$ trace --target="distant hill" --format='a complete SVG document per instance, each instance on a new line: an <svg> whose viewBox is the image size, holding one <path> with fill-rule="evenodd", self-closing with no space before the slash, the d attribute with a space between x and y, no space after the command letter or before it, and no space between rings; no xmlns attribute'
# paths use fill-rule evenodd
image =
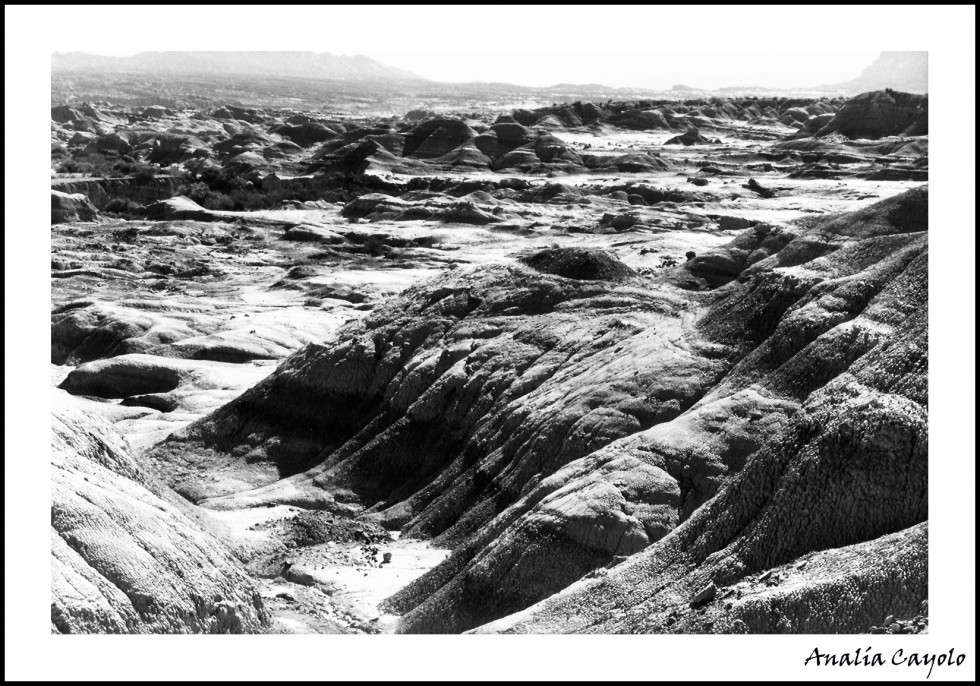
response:
<svg viewBox="0 0 980 686"><path fill-rule="evenodd" d="M669 90L563 83L542 88L497 82L448 83L431 80L363 56L346 56L309 52L206 52L175 51L171 52L146 52L122 58L80 53L53 53L52 58L51 105L105 101L127 106L204 107L230 104L246 107L283 107L377 114L389 114L425 107L440 109L468 106L520 107L559 102L646 99L684 99L755 96L818 97L829 94L849 96L887 88L910 93L926 92L926 53L884 53L855 80L821 87L775 88L756 86L736 86L708 89L679 84Z"/></svg>
<svg viewBox="0 0 980 686"><path fill-rule="evenodd" d="M928 53L924 51L915 52L884 52L854 80L820 87L820 90L840 92L847 94L856 94L888 88L909 93L923 94L928 92Z"/></svg>
<svg viewBox="0 0 980 686"><path fill-rule="evenodd" d="M81 53L53 53L52 58L52 74L84 73L121 74L150 74L154 76L221 75L243 75L274 77L293 77L348 82L428 83L428 80L404 70L398 69L361 55L341 56L328 53L298 52L206 52L173 51L169 52L147 52L125 57L113 57Z"/></svg>

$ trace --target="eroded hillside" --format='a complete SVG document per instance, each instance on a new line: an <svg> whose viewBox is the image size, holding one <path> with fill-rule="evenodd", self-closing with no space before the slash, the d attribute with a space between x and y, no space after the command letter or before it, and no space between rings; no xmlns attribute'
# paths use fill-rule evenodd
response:
<svg viewBox="0 0 980 686"><path fill-rule="evenodd" d="M61 484L66 502L105 501L87 544L75 546L71 568L100 574L142 594L128 606L101 582L100 610L59 609L71 631L212 631L216 596L236 605L242 631L460 632L465 631L864 632L891 614L917 631L926 588L928 146L925 97L881 92L845 101L793 99L576 103L490 116L413 111L402 117L356 120L231 106L203 111L86 106L53 108L52 253L52 382L71 411L101 418L97 433L62 418L61 452L135 465L91 484L78 466ZM136 542L143 527L175 529L196 543L167 542L149 555L181 581L156 573L152 584L106 563L130 558L130 539L98 533L120 519ZM171 522L128 507L135 487L141 503L160 498ZM208 584L185 571L203 556Z"/></svg>

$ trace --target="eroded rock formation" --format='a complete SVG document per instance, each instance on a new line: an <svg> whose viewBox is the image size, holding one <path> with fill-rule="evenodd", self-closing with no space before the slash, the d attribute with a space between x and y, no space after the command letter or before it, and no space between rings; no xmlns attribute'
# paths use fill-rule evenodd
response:
<svg viewBox="0 0 980 686"><path fill-rule="evenodd" d="M52 442L52 631L58 633L243 633L261 631L267 617L262 604L241 564L218 538L206 529L206 520L198 521L188 506L159 483L134 459L126 442L104 422L59 399L54 406Z"/></svg>
<svg viewBox="0 0 980 686"><path fill-rule="evenodd" d="M59 448L75 471L62 483L53 548L64 569L56 631L261 631L262 613L213 521L254 521L233 541L273 611L311 610L307 619L277 624L278 629L379 632L368 620L320 615L332 584L322 562L390 571L391 557L373 545L401 530L394 566L412 546L442 548L422 576L386 601L404 632L516 631L863 631L890 615L910 618L924 597L926 552L926 188L900 193L928 176L928 143L913 102L889 93L887 98L825 99L761 98L559 104L492 117L483 113L342 119L231 106L192 114L179 108L134 112L106 104L52 110L54 187L86 195L52 197L67 221L53 227L52 377L80 407L102 414L133 443L60 414ZM147 542L153 578L123 565L149 535L140 524L175 535ZM87 178L114 161L126 178ZM580 622L560 619L581 606ZM165 177L146 172L172 163ZM849 177L881 182L847 186Z"/></svg>
<svg viewBox="0 0 980 686"><path fill-rule="evenodd" d="M804 222L784 232L752 226L728 246L678 267L673 278L711 277L703 314L688 313L680 292L630 281L581 280L510 267L462 271L415 289L346 333L331 348L307 347L256 388L157 448L158 462L199 469L199 477L175 483L180 492L215 507L274 502L367 511L387 525L455 547L451 558L391 600L407 631L461 631L522 609L608 564L655 546L658 566L676 561L677 584L692 595L709 581L720 587L818 550L859 544L919 524L926 518L925 434L926 190L919 189L846 215ZM222 485L221 473L249 481L250 465L271 462L287 480L270 483L256 472L252 492ZM649 578L675 579L669 569ZM703 563L716 552L720 567Z"/></svg>
<svg viewBox="0 0 980 686"><path fill-rule="evenodd" d="M848 100L830 121L817 131L817 136L823 136L835 133L851 138L865 138L876 139L888 136L916 136L928 134L928 96L885 90L865 93Z"/></svg>

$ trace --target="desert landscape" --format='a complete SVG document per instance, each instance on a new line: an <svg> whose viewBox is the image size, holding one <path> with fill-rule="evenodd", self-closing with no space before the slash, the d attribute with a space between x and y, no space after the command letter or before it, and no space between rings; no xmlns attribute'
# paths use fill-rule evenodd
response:
<svg viewBox="0 0 980 686"><path fill-rule="evenodd" d="M206 76L182 79L189 53L155 53L138 63L55 55L52 65L51 166L52 633L428 633L915 634L928 632L928 110L923 59L887 53L852 83L795 94L677 90L648 96L583 87L455 89L363 62L299 62L346 78L326 87L251 66L252 80L230 79L236 58L211 58Z"/></svg>

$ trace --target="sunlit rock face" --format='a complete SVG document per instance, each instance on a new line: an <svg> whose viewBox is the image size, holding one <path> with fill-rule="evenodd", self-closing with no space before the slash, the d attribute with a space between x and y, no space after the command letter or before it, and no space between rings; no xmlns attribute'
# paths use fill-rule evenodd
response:
<svg viewBox="0 0 980 686"><path fill-rule="evenodd" d="M224 544L195 520L185 503L147 473L131 453L129 446L110 426L67 403L57 402L53 417L52 450L52 631L58 633L243 633L261 631L267 619L262 603L243 567Z"/></svg>

